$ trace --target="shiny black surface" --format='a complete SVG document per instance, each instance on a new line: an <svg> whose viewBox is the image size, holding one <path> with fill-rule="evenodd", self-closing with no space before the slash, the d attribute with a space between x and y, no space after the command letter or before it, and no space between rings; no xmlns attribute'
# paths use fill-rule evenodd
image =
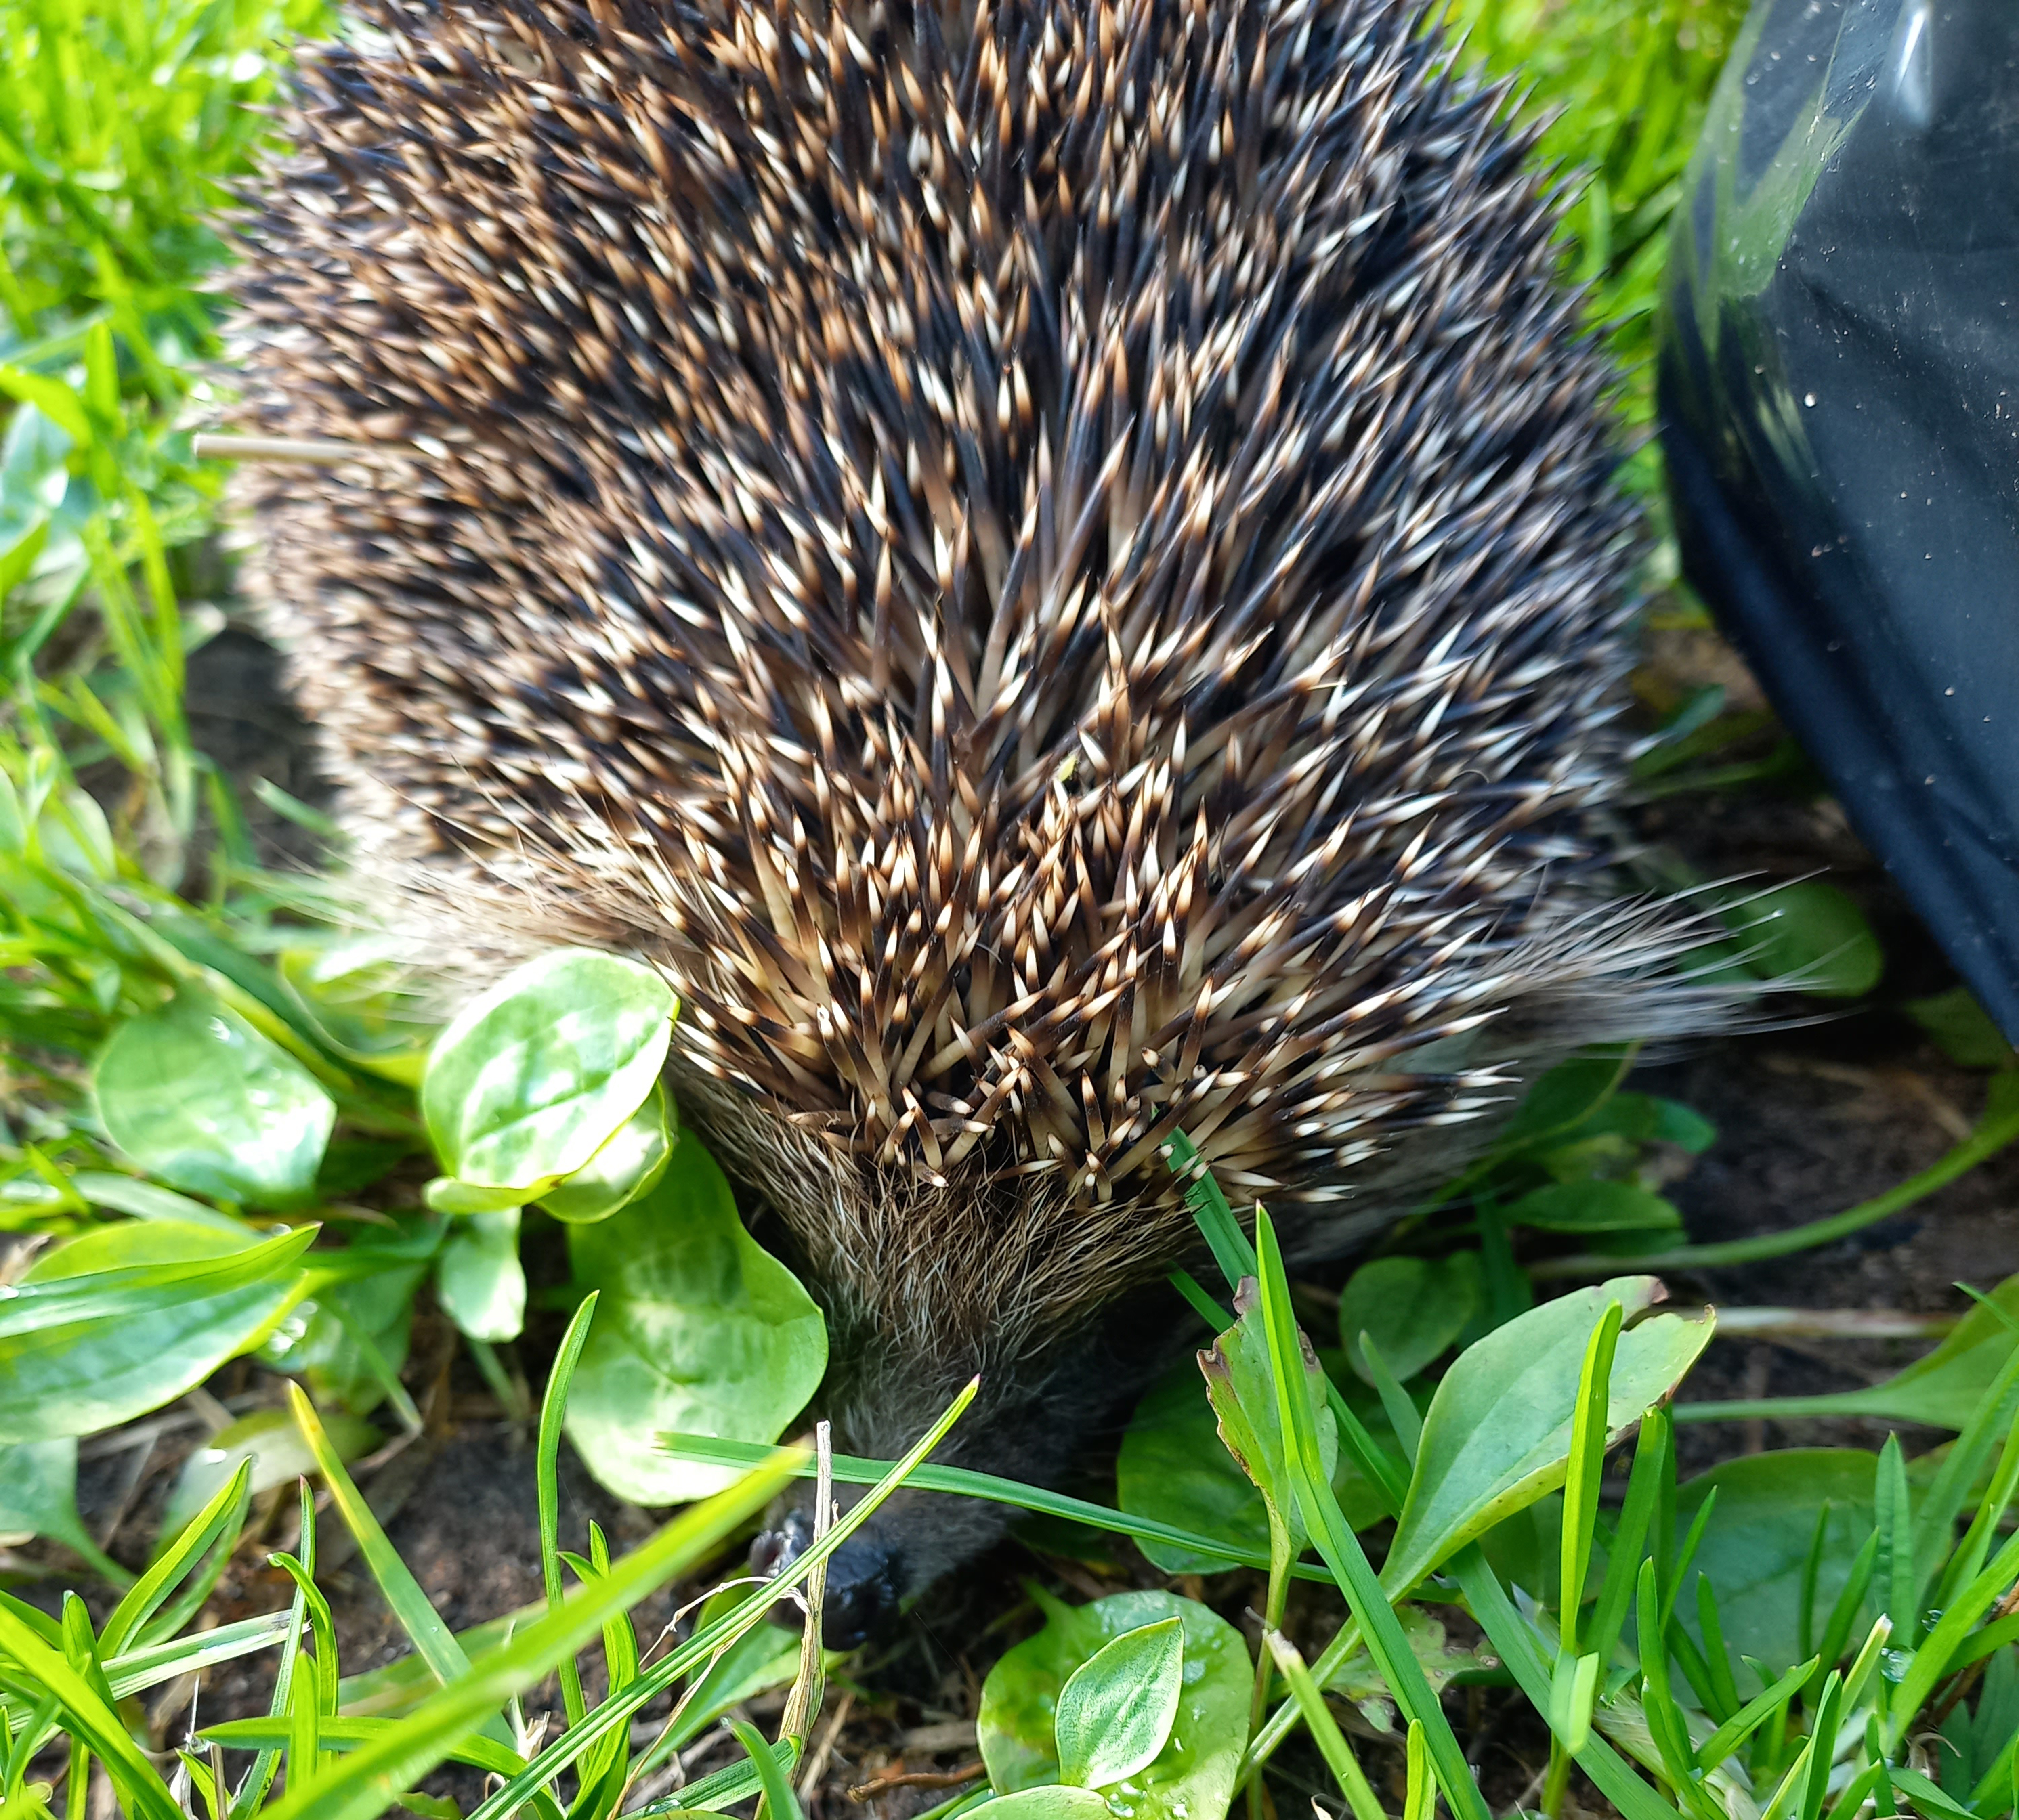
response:
<svg viewBox="0 0 2019 1820"><path fill-rule="evenodd" d="M1662 430L1686 567L1858 825L2008 1035L2019 1035L2019 4L1994 0L1762 0L1725 70L1677 217L1662 344Z"/></svg>

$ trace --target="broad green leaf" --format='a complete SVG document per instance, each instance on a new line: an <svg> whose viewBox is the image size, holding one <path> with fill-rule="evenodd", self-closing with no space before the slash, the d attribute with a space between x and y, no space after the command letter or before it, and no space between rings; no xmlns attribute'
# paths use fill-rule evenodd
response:
<svg viewBox="0 0 2019 1820"><path fill-rule="evenodd" d="M2006 1363L2019 1337L2012 1322L2019 1319L2019 1275L2001 1282L1988 1297L1995 1308L1977 1303L1934 1351L1892 1377L1864 1390L1802 1399L1805 1406L1818 1414L1859 1414L1960 1430Z"/></svg>
<svg viewBox="0 0 2019 1820"><path fill-rule="evenodd" d="M1616 1051L1576 1056L1551 1069L1535 1081L1503 1126L1495 1145L1495 1153L1506 1156L1568 1132L1597 1113L1617 1089L1633 1061L1631 1051Z"/></svg>
<svg viewBox="0 0 2019 1820"><path fill-rule="evenodd" d="M1479 1308L1482 1294L1479 1256L1466 1250L1437 1260L1400 1256L1376 1260L1356 1269L1340 1297L1340 1337L1353 1370L1365 1383L1373 1384L1359 1345L1361 1333L1371 1334L1383 1361L1398 1380L1409 1379L1437 1359L1457 1341Z"/></svg>
<svg viewBox="0 0 2019 1820"><path fill-rule="evenodd" d="M1873 1531L1874 1455L1861 1449L1812 1448L1746 1455L1723 1463L1680 1486L1675 1500L1677 1536L1684 1536L1713 1492L1717 1498L1698 1547L1694 1569L1706 1575L1716 1589L1727 1644L1736 1655L1755 1657L1780 1673L1801 1659L1800 1613L1803 1575L1825 1506L1829 1510L1818 1562L1811 1648L1818 1638L1824 1619L1844 1587L1859 1546ZM1876 1613L1882 1589L1875 1584L1872 1597L1851 1626L1861 1636ZM1685 1598L1677 1606L1681 1621L1700 1637L1691 1602Z"/></svg>
<svg viewBox="0 0 2019 1820"><path fill-rule="evenodd" d="M1180 1619L1175 1616L1128 1632L1105 1645L1072 1673L1059 1693L1055 1711L1055 1738L1062 1782L1096 1789L1122 1782L1149 1768L1162 1753L1175 1721L1183 1687L1183 1641Z"/></svg>
<svg viewBox="0 0 2019 1820"><path fill-rule="evenodd" d="M104 1129L119 1149L147 1173L187 1192L265 1207L296 1206L309 1197L335 1114L332 1100L301 1065L215 999L187 988L163 1007L128 1021L115 1032L94 1070L94 1089Z"/></svg>
<svg viewBox="0 0 2019 1820"><path fill-rule="evenodd" d="M279 957L275 970L294 1005L328 1047L357 1066L411 1088L420 1086L436 1027L421 1016L404 987L406 972L379 943L361 939L288 951Z"/></svg>
<svg viewBox="0 0 2019 1820"><path fill-rule="evenodd" d="M1855 997L1869 992L1879 983L1885 962L1882 949L1856 903L1837 887L1812 879L1775 888L1727 908L1722 914L1745 952L1745 966L1760 978L1823 997Z"/></svg>
<svg viewBox="0 0 2019 1820"><path fill-rule="evenodd" d="M638 963L589 950L565 949L524 964L470 1004L442 1033L431 1051L421 1092L422 1112L446 1177L430 1198L444 1212L492 1211L535 1199L585 1166L641 1105L658 1078L669 1042L676 1000L658 974Z"/></svg>
<svg viewBox="0 0 2019 1820"><path fill-rule="evenodd" d="M1117 1455L1117 1505L1125 1512L1225 1541L1267 1556L1270 1538L1267 1510L1261 1495L1225 1448L1197 1363L1188 1357L1172 1367L1145 1395L1132 1415ZM1379 1521L1385 1511L1376 1492L1340 1449L1332 1482L1352 1522L1361 1528ZM1226 1572L1233 1564L1223 1556L1207 1554L1162 1541L1140 1537L1137 1543L1147 1558L1166 1573ZM1378 1413L1372 1419L1376 1427L1386 1421Z"/></svg>
<svg viewBox="0 0 2019 1820"><path fill-rule="evenodd" d="M77 1441L67 1436L45 1441L0 1447L0 1535L40 1535L58 1541L88 1561L100 1573L123 1583L131 1577L104 1554L85 1527L76 1507Z"/></svg>
<svg viewBox="0 0 2019 1820"><path fill-rule="evenodd" d="M1966 986L1959 986L1937 996L1908 1001L1905 1008L1948 1059L1964 1067L2003 1069L2019 1066L2019 1055Z"/></svg>
<svg viewBox="0 0 2019 1820"><path fill-rule="evenodd" d="M642 1106L585 1166L542 1196L540 1204L552 1217L569 1224L589 1224L607 1218L654 1187L665 1169L678 1130L669 1095L660 1081Z"/></svg>
<svg viewBox="0 0 2019 1820"><path fill-rule="evenodd" d="M304 1377L317 1400L340 1402L354 1417L368 1416L388 1395L382 1373L397 1375L408 1354L415 1294L426 1273L431 1247L411 1261L393 1262L374 1274L323 1286L280 1322L260 1348L261 1360L275 1369ZM365 1353L368 1344L377 1355L376 1366Z"/></svg>
<svg viewBox="0 0 2019 1820"><path fill-rule="evenodd" d="M1006 1652L984 1681L977 1724L981 1752L993 1786L1007 1794L1053 1782L1060 1773L1054 1725L1060 1696L1073 1672L1115 1638L1169 1618L1180 1619L1183 1639L1182 1691L1169 1737L1155 1762L1109 1789L1114 1810L1138 1820L1222 1820L1232 1796L1234 1772L1245 1745L1252 1671L1244 1641L1232 1626L1204 1607L1166 1592L1145 1591L1117 1594L1075 1609L1042 1596L1048 1620L1043 1630Z"/></svg>
<svg viewBox="0 0 2019 1820"><path fill-rule="evenodd" d="M455 1223L437 1260L437 1294L440 1304L461 1331L475 1339L495 1343L515 1339L523 1330L527 1283L519 1253L520 1210L515 1207L495 1213L474 1214Z"/></svg>
<svg viewBox="0 0 2019 1820"><path fill-rule="evenodd" d="M1680 1228L1680 1211L1668 1199L1626 1181L1589 1179L1550 1184L1520 1197L1503 1210L1508 1224L1546 1231L1575 1233L1620 1232Z"/></svg>
<svg viewBox="0 0 2019 1820"><path fill-rule="evenodd" d="M1652 1305L1662 1291L1654 1278L1629 1276L1574 1292L1519 1315L1470 1347L1444 1375L1425 1420L1415 1472L1381 1579L1392 1594L1404 1593L1460 1547L1564 1482L1585 1346L1608 1301L1621 1301L1629 1320ZM1622 1333L1611 1372L1608 1413L1608 1444L1637 1422L1647 1406L1669 1395L1709 1341L1713 1322L1709 1311L1697 1319L1666 1313L1641 1320Z"/></svg>
<svg viewBox="0 0 2019 1820"><path fill-rule="evenodd" d="M1053 1784L1037 1786L997 1796L967 1811L977 1819L985 1815L991 1820L1115 1820L1113 1811L1102 1796L1093 1789L1066 1784Z"/></svg>
<svg viewBox="0 0 2019 1820"><path fill-rule="evenodd" d="M567 1415L567 1431L592 1471L611 1492L641 1504L659 1505L704 1496L734 1479L732 1472L670 1458L656 1443L661 1431L680 1430L753 1442L773 1440L811 1397L827 1367L827 1336L820 1310L791 1272L755 1242L741 1225L727 1181L691 1133L682 1136L657 1187L606 1221L569 1228L570 1254L578 1286L602 1292L596 1319L577 1368Z"/></svg>
<svg viewBox="0 0 2019 1820"><path fill-rule="evenodd" d="M0 1307L0 1444L92 1433L174 1401L227 1359L258 1344L303 1291L302 1257L316 1234L310 1227L241 1249L230 1236L208 1228L140 1221L110 1227L79 1239L41 1258Z"/></svg>
<svg viewBox="0 0 2019 1820"><path fill-rule="evenodd" d="M223 1429L187 1458L161 1515L158 1547L165 1545L227 1483L241 1461L249 1458L253 1463L248 1487L255 1496L315 1471L314 1458L290 1415L283 1409L258 1409ZM384 1438L378 1429L353 1417L339 1415L326 1422L331 1444L346 1462L372 1451Z"/></svg>
<svg viewBox="0 0 2019 1820"><path fill-rule="evenodd" d="M1224 1448L1258 1489L1273 1531L1287 1540L1288 1559L1296 1559L1305 1532L1301 1513L1288 1472L1267 1334L1263 1326L1255 1279L1244 1279L1235 1295L1236 1325L1218 1337L1212 1351L1198 1355ZM1327 1402L1324 1375L1307 1338L1299 1333L1305 1387L1322 1472L1328 1482L1337 1467L1337 1421Z"/></svg>

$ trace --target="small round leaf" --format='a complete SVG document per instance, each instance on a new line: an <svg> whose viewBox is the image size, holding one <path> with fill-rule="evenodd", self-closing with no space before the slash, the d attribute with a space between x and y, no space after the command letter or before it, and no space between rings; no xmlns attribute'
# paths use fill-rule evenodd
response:
<svg viewBox="0 0 2019 1820"><path fill-rule="evenodd" d="M691 1132L680 1137L658 1186L607 1220L568 1228L570 1254L578 1287L601 1292L596 1318L578 1365L567 1405L567 1432L592 1471L614 1494L650 1507L709 1496L738 1476L733 1470L673 1460L658 1446L657 1435L671 1429L757 1443L773 1441L812 1395L827 1367L827 1337L821 1312L794 1275L747 1234L720 1171Z"/></svg>
<svg viewBox="0 0 2019 1820"><path fill-rule="evenodd" d="M478 1214L459 1222L446 1239L437 1261L437 1294L442 1307L462 1333L475 1340L498 1344L517 1338L523 1327L527 1285L519 1255L520 1210L514 1208Z"/></svg>
<svg viewBox="0 0 2019 1820"><path fill-rule="evenodd" d="M1374 1383L1359 1343L1361 1333L1372 1335L1383 1360L1398 1381L1408 1379L1431 1363L1456 1341L1479 1308L1482 1294L1478 1254L1467 1250L1439 1260L1398 1256L1375 1260L1355 1271L1340 1297L1340 1332L1354 1373L1367 1383Z"/></svg>
<svg viewBox="0 0 2019 1820"><path fill-rule="evenodd" d="M1113 1809L1136 1820L1224 1820L1245 1739L1252 1667L1239 1631L1207 1608L1168 1592L1146 1591L1116 1594L1075 1608L1039 1595L1049 1619L1043 1630L1007 1652L985 1679L977 1722L979 1741L993 1787L1008 1793L1055 1782L1060 1774L1054 1720L1061 1695L1075 1670L1113 1639L1169 1618L1179 1619L1183 1637L1181 1693L1169 1733L1154 1762L1108 1787Z"/></svg>
<svg viewBox="0 0 2019 1820"><path fill-rule="evenodd" d="M100 1116L107 1135L140 1169L176 1188L227 1200L278 1208L299 1204L310 1196L335 1115L331 1098L300 1064L208 994L186 990L166 1004L121 1025L99 1059L93 1080Z"/></svg>
<svg viewBox="0 0 2019 1820"><path fill-rule="evenodd" d="M1105 1645L1075 1670L1060 1693L1055 1714L1055 1734L1062 1782L1095 1789L1118 1782L1146 1768L1157 1759L1170 1734L1182 1689L1183 1645L1180 1619L1173 1616L1125 1634Z"/></svg>
<svg viewBox="0 0 2019 1820"><path fill-rule="evenodd" d="M446 1177L473 1191L470 1206L446 1204L454 1196L431 1192L430 1203L440 1211L491 1211L531 1200L584 1167L638 1109L658 1078L669 1044L676 1001L667 983L649 967L585 949L550 953L517 969L462 1011L441 1033L431 1052L420 1095L424 1119Z"/></svg>
<svg viewBox="0 0 2019 1820"><path fill-rule="evenodd" d="M607 1218L654 1187L665 1171L678 1129L669 1098L661 1081L637 1112L585 1166L542 1197L540 1206L553 1218L567 1224L590 1224Z"/></svg>

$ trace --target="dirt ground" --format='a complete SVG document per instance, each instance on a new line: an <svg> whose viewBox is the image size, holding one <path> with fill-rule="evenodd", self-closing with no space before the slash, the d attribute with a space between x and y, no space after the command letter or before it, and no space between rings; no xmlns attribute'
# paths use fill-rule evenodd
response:
<svg viewBox="0 0 2019 1820"><path fill-rule="evenodd" d="M1886 946L1889 973L1870 1010L1734 1037L1644 1066L1633 1084L1683 1100L1716 1123L1718 1142L1669 1189L1697 1239L1731 1238L1836 1213L1894 1185L1939 1157L1977 1115L1985 1079L1949 1065L1898 1008L1952 982L1945 962L1829 799L1784 787L1669 799L1640 812L1635 831L1685 857L1702 876L1799 877L1825 871L1862 903ZM903 1820L945 1797L947 1782L975 1761L973 1720L982 1673L1002 1648L1035 1624L1018 1581L1031 1576L1076 1598L1158 1581L1124 1548L1109 1562L1060 1559L1015 1540L912 1612L897 1637L834 1677L808 1782L814 1820ZM446 1622L458 1630L533 1603L541 1594L530 1438L462 1362L439 1317L422 1316L407 1377L430 1417L427 1435L372 1474L365 1487L397 1546ZM1955 1315L1968 1307L1959 1279L1985 1289L2019 1269L2019 1151L2015 1149L1899 1216L1827 1249L1738 1270L1671 1279L1675 1300ZM273 697L269 655L235 632L207 647L192 665L192 712L222 758L311 796L294 722ZM176 1466L205 1434L204 1409L183 1405L154 1425L85 1444L85 1519L116 1556L138 1565ZM1927 1348L1927 1340L1779 1341L1718 1341L1684 1389L1686 1401L1850 1389L1887 1376ZM1519 1801L1544 1748L1539 1723L1501 1688L1472 1686L1449 1695L1497 1807ZM1680 1429L1686 1472L1738 1453L1798 1444L1876 1445L1883 1427L1864 1421L1695 1424ZM324 1573L349 1675L404 1654L404 1642L361 1565L350 1560ZM288 1596L284 1576L263 1565L268 1548L292 1541L292 1514L277 1509L262 1543L241 1549L205 1619L219 1622L280 1607ZM609 1499L564 1451L564 1531L578 1547L593 1518L619 1552L647 1533L655 1519ZM271 1666L256 1659L210 1675L200 1695L204 1721L264 1710ZM56 1554L33 1547L0 1558L0 1572L31 1576L18 1590L45 1606L57 1599ZM1238 1621L1260 1591L1253 1576L1230 1576L1191 1590ZM277 1385L241 1363L211 1388L234 1408L247 1397L277 1401ZM556 1318L537 1317L521 1348L535 1383L558 1336ZM179 1687L156 1699L150 1716L164 1738L180 1734L190 1690ZM661 1595L637 1614L641 1639L658 1637L691 1587ZM684 1754L685 1772L699 1775L734 1754L717 1732ZM1289 1751L1280 1761L1287 1781L1325 1789L1321 1770ZM1095 1460L1087 1490L1109 1496ZM1325 1614L1313 1605L1300 1614L1320 1634ZM325 1560L340 1540L334 1522L324 1530ZM559 1704L550 1684L527 1707ZM849 1791L882 1784L861 1804Z"/></svg>

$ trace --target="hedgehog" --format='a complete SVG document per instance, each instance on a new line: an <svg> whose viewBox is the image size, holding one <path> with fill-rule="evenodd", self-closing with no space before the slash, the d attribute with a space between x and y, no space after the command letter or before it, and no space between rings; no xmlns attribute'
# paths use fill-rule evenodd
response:
<svg viewBox="0 0 2019 1820"><path fill-rule="evenodd" d="M1687 973L1687 915L1622 888L1615 828L1628 749L1618 721L1640 532L1618 487L1611 375L1552 243L1561 198L1503 89L1475 80L1416 0L366 0L348 39L303 54L288 148L256 200L234 285L248 431L337 446L325 466L259 469L248 481L259 545L249 567L339 787L358 874L426 964L477 979L559 942L631 953L663 969L683 1001L669 1073L686 1121L781 1224L830 1321L836 1362L820 1402L847 1451L894 1456L977 1373L980 1397L938 1457L1055 1483L1079 1436L1138 1378L1118 1325L1196 1243L1165 1148L1182 1131L1238 1204L1268 1203L1293 1259L1339 1257L1463 1160L1534 1073L1582 1044L1703 1027L1715 1012ZM827 1634L846 1643L1001 1532L999 1507L923 1496L894 1500L832 1563ZM775 1518L759 1557L774 1568L804 1544L803 1508Z"/></svg>

